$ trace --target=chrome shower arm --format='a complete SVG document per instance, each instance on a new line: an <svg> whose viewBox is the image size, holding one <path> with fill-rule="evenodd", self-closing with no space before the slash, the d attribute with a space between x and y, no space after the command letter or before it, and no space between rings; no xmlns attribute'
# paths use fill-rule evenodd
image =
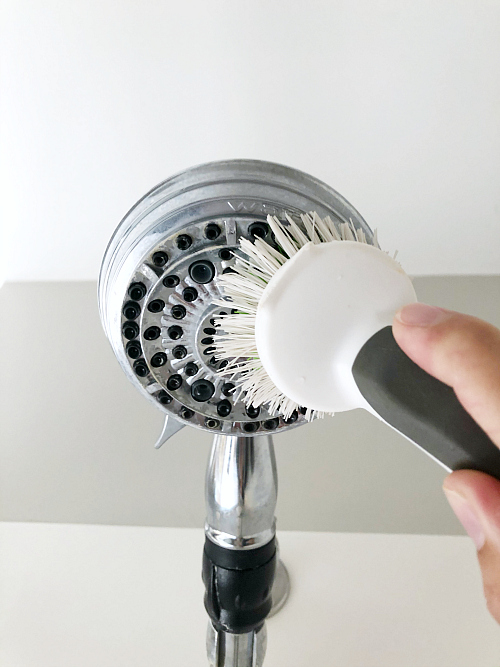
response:
<svg viewBox="0 0 500 667"><path fill-rule="evenodd" d="M206 476L206 534L215 544L232 549L253 549L268 543L275 536L275 512L277 496L277 475L274 448L271 436L246 437L215 435Z"/></svg>
<svg viewBox="0 0 500 667"><path fill-rule="evenodd" d="M206 589L205 605L210 618L207 639L207 654L211 667L259 667L263 661L266 645L266 629L264 623L272 608L272 592L277 560L275 533L275 512L277 496L277 476L274 449L271 436L245 437L217 435L214 440L206 475L206 538L203 567L203 577Z"/></svg>

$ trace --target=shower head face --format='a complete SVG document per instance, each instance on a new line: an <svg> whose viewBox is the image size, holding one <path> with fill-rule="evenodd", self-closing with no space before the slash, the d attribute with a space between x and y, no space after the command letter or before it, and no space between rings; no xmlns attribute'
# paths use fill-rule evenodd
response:
<svg viewBox="0 0 500 667"><path fill-rule="evenodd" d="M264 409L246 408L230 378L220 375L225 363L214 357L215 317L229 311L231 303L226 308L214 304L224 296L218 288L217 277L231 270L241 236L250 239L260 236L272 241L266 218L268 214L284 217L285 212L295 215L312 210L341 222L350 220L371 238L373 234L357 211L332 189L308 175L280 165L258 161L234 160L195 167L160 184L136 204L120 223L109 244L103 260L99 282L99 308L105 332L126 375L160 410L179 421L201 429L237 435L256 435L282 431L306 422L300 411L287 420Z"/></svg>
<svg viewBox="0 0 500 667"><path fill-rule="evenodd" d="M215 305L214 301L223 297L218 287L217 277L231 269L237 249L236 240L241 236L252 237L250 229L256 219L226 219L213 216L210 220L187 225L172 235L162 238L153 248L131 278L123 304L121 320L122 342L135 378L163 410L194 426L226 432L252 433L279 429L265 409L257 411L247 411L243 402L234 393L235 385L219 373L225 364L214 357L213 336L216 331L214 318L230 311L231 303L226 308Z"/></svg>

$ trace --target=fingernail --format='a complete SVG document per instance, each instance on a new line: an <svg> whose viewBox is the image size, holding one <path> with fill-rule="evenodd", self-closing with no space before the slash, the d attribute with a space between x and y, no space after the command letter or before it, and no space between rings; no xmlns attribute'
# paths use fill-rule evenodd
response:
<svg viewBox="0 0 500 667"><path fill-rule="evenodd" d="M464 497L453 491L444 489L445 494L455 514L469 536L473 541L478 551L484 546L485 540L485 536L478 518L470 505Z"/></svg>
<svg viewBox="0 0 500 667"><path fill-rule="evenodd" d="M413 303L405 306L396 313L396 318L405 325L427 327L435 325L449 318L451 315L450 311L430 305L419 303Z"/></svg>

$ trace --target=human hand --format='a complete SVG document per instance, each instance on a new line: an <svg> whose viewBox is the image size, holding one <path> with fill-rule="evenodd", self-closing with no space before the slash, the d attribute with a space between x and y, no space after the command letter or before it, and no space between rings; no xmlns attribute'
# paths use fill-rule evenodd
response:
<svg viewBox="0 0 500 667"><path fill-rule="evenodd" d="M409 357L427 372L453 388L460 402L496 445L500 448L500 330L479 319L452 311L417 303L406 306L397 313L393 325L393 334L398 344ZM469 470L460 470L452 473L445 480L443 488L453 510L465 529L476 545L488 609L496 621L500 623L500 481L481 472Z"/></svg>

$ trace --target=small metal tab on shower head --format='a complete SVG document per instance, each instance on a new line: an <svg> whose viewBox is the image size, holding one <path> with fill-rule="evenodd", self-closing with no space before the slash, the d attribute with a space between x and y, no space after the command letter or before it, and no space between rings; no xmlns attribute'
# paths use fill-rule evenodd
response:
<svg viewBox="0 0 500 667"><path fill-rule="evenodd" d="M183 428L184 428L185 424L176 420L172 417L166 416L162 431L157 441L154 445L155 449L159 449L169 438Z"/></svg>

